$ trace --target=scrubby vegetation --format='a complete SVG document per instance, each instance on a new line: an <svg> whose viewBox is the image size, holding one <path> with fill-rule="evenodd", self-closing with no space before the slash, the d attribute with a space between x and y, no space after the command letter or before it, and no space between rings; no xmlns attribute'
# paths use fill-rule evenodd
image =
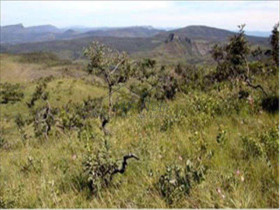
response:
<svg viewBox="0 0 280 210"><path fill-rule="evenodd" d="M167 66L150 59L133 59L124 53L97 42L85 49L85 55L89 60L88 66L83 66L88 74L49 76L19 84L1 83L0 190L0 208L104 208L108 207L141 208L279 208L279 161L278 80L279 70L275 56L275 42L279 32L275 26L271 39L271 53L266 55L262 48L252 49L246 40L242 25L240 31L222 46L216 45L211 52L217 66L194 66L184 63L175 63ZM49 66L65 66L64 61L59 62L57 57L43 55L39 53L21 57L18 62ZM4 55L3 59L9 59L13 55Z"/></svg>

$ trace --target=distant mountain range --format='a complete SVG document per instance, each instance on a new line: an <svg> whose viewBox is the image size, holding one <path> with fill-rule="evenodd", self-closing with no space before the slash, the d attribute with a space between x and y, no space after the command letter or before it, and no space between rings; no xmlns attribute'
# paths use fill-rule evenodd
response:
<svg viewBox="0 0 280 210"><path fill-rule="evenodd" d="M215 43L224 43L228 41L229 37L234 35L236 32L205 26L189 26L182 28L167 31L158 29L148 26L138 26L119 28L89 28L77 27L60 29L52 25L48 25L29 27L25 27L21 24L1 27L1 43L0 48L1 52L16 53L24 53L38 51L52 52L63 58L77 59L82 58L82 50L92 41L99 41L119 50L128 52L131 56L140 57L150 57L164 61L168 60L179 61L185 61L193 63L198 63L210 57L210 50ZM251 45L258 45L262 47L267 47L269 42L267 37L246 36Z"/></svg>
<svg viewBox="0 0 280 210"><path fill-rule="evenodd" d="M29 27L25 27L21 24L14 25L4 26L0 28L1 38L1 44L14 44L25 43L50 41L57 40L70 39L87 37L92 36L101 36L108 37L106 36L117 37L148 37L153 36L158 33L164 31L162 30L156 29L150 26L137 26L118 28L108 28L104 27L96 28L89 28L77 27L60 29L54 26L50 25L45 25Z"/></svg>

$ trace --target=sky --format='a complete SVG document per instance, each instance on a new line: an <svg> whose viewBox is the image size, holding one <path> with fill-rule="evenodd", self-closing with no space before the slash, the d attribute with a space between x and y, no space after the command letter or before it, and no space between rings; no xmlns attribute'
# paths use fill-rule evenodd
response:
<svg viewBox="0 0 280 210"><path fill-rule="evenodd" d="M238 25L246 23L246 29L252 31L270 31L275 24L279 21L279 1L198 1L104 1L16 1L7 1L1 0L1 26L21 23L25 26L29 26L51 24L60 27L78 26L97 27L117 27L141 25L159 27L170 27L174 28L183 27L190 25L204 25L232 30L236 30Z"/></svg>

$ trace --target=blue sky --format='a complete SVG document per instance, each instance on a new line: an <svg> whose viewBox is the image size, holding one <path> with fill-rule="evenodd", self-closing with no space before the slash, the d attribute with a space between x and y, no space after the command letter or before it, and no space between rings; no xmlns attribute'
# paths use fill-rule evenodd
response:
<svg viewBox="0 0 280 210"><path fill-rule="evenodd" d="M95 27L106 26L121 26L150 25L156 27L182 27L190 25L205 25L233 30L235 30L239 24L246 23L246 30L266 31L271 29L275 23L279 21L279 1L129 1L70 1L1 1L1 26L12 24L22 23L27 26L50 24L60 27L77 26L75 25Z"/></svg>

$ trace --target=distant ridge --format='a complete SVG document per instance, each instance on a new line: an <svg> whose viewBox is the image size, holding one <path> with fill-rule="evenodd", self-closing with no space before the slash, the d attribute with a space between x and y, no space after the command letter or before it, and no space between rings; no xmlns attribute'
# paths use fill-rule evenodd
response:
<svg viewBox="0 0 280 210"><path fill-rule="evenodd" d="M62 30L58 32L30 33L21 33L21 41L27 36L31 35L33 43L17 43L1 42L1 52L16 53L22 53L38 51L53 52L61 57L73 59L82 58L82 54L83 48L90 44L94 40L102 42L121 51L125 51L134 56L141 57L148 57L165 60L170 60L187 61L193 63L197 63L210 58L210 51L215 43L226 43L236 32L205 26L189 26L182 28L168 31L158 30L153 28L141 26L130 27L115 29L106 29L84 32L82 33L74 29L63 30L50 26L41 26L36 29L53 30ZM246 36L251 45L257 45L263 47L269 47L268 38L252 36ZM17 38L10 35L8 38Z"/></svg>

